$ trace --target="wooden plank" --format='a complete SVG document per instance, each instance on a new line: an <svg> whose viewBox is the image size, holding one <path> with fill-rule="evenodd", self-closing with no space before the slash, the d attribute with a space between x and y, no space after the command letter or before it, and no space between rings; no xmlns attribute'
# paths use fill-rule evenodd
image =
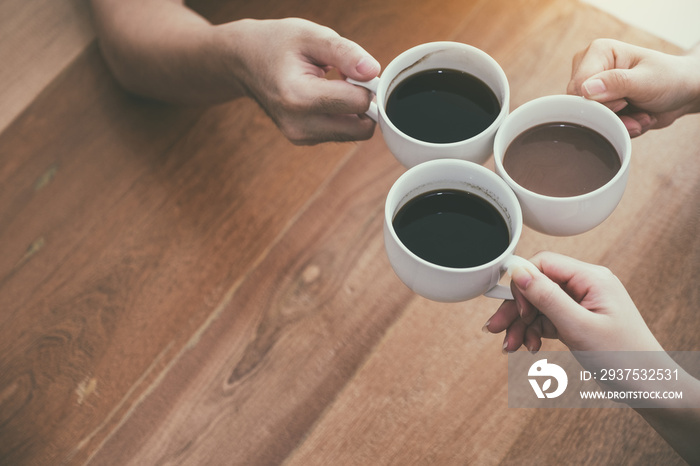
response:
<svg viewBox="0 0 700 466"><path fill-rule="evenodd" d="M86 0L66 0L62 1L44 0L4 0L0 4L0 77L0 132L4 129L50 82L82 52L95 37Z"/></svg>
<svg viewBox="0 0 700 466"><path fill-rule="evenodd" d="M2 278L1 383L8 410L3 416L2 457L12 463L24 461L50 462L73 457L125 413L214 310L230 289L282 231L352 145L328 145L310 149L293 147L251 101L243 101L206 110L164 106L128 97L112 81L93 47L19 119L0 141L0 152L14 155L2 169L4 189L0 201L4 213L0 225L3 236L0 269ZM42 138L32 137L41 129Z"/></svg>
<svg viewBox="0 0 700 466"><path fill-rule="evenodd" d="M372 145L364 145L300 217L233 294L216 318L174 365L154 390L94 458L96 465L106 461L130 464L164 461L245 464L278 463L290 452L361 364L412 295L394 277L383 254L381 238L382 199L390 183L402 169L387 156L382 142L375 138ZM145 421L154 427L148 434L136 432ZM224 431L231 440L227 447L217 446ZM170 399L181 400L174 411ZM202 440L191 445L192 435ZM131 444L127 452L119 446Z"/></svg>

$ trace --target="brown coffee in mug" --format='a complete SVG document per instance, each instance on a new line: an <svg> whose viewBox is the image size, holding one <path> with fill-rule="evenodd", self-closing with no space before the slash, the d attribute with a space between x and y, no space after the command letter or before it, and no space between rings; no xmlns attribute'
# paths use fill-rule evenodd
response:
<svg viewBox="0 0 700 466"><path fill-rule="evenodd" d="M619 154L610 142L596 131L578 124L563 122L553 122L538 125L528 129L517 136L507 147L503 160L503 167L513 180L521 186L533 192L547 196L558 197L573 197L591 192L607 184L620 170L621 162Z"/></svg>

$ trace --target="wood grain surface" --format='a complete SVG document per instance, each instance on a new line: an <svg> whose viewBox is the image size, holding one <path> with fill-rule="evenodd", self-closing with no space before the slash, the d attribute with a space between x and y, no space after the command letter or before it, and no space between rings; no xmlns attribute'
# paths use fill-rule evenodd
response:
<svg viewBox="0 0 700 466"><path fill-rule="evenodd" d="M46 86L63 70L72 63L95 38L88 9L85 0L65 0L61 1L45 0L3 0L0 4L0 81L0 100L2 107L0 114L0 131L4 129L36 96Z"/></svg>
<svg viewBox="0 0 700 466"><path fill-rule="evenodd" d="M0 74L5 89L18 73L28 76L22 103L0 110L0 465L88 464L93 465L219 465L684 464L678 455L631 409L514 409L507 406L507 357L501 354L502 336L485 335L479 330L500 303L483 297L465 303L441 304L416 296L397 279L384 255L382 235L383 201L390 186L404 170L388 150L378 129L368 142L296 147L286 140L254 102L244 99L213 107L177 107L129 96L114 82L90 33L55 52L54 73L40 86L33 84L49 65L40 61ZM360 44L385 65L402 50L430 40L457 40L482 48L502 65L511 83L512 109L534 97L565 92L573 55L597 37L611 37L676 54L676 48L577 1L546 0L402 1L204 1L191 6L215 23L246 17L303 17L328 26ZM630 179L623 200L611 217L593 231L570 238L554 238L526 229L516 251L526 258L540 250L551 250L610 267L624 282L655 335L667 350L700 351L697 277L700 273L699 207L700 187L700 117L686 116L669 128L634 139ZM29 21L14 36L40 49L45 41L35 3L13 2L12 13ZM74 11L58 35L89 17L85 3L73 2ZM566 349L559 342L546 341L544 350Z"/></svg>

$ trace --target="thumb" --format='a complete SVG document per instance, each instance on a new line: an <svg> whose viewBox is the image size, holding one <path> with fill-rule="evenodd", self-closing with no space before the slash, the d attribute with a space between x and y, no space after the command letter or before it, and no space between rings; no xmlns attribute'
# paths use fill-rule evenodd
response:
<svg viewBox="0 0 700 466"><path fill-rule="evenodd" d="M350 40L335 34L326 41L321 41L315 44L310 52L313 54L313 58L318 61L324 66L332 66L338 69L340 73L347 77L361 81L367 81L372 79L379 74L381 67L377 60L375 59L359 45Z"/></svg>
<svg viewBox="0 0 700 466"><path fill-rule="evenodd" d="M633 97L636 93L637 89L633 74L633 70L627 69L614 69L604 71L592 76L582 83L581 89L583 97L601 102L607 102L625 98Z"/></svg>
<svg viewBox="0 0 700 466"><path fill-rule="evenodd" d="M526 299L530 303L549 319L560 331L565 330L566 326L587 318L589 312L575 301L556 283L539 270L533 263L518 257L513 257L507 265L507 271L512 281Z"/></svg>

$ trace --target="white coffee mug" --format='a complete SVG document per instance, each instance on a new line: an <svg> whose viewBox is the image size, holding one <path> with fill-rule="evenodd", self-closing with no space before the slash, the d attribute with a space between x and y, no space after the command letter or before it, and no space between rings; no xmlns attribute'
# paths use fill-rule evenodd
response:
<svg viewBox="0 0 700 466"><path fill-rule="evenodd" d="M385 205L384 224L384 236L386 252L393 269L402 281L415 292L431 300L446 302L456 302L468 300L483 295L500 299L513 299L510 287L497 284L512 259L522 230L522 213L516 197L506 183L493 172L475 163L452 159L442 159L425 162L408 170L394 183L388 194ZM482 265L466 268L451 268L432 263L416 255L401 242L393 226L393 221L398 211L410 200L424 193L438 189L456 189L476 194L493 205L505 221L509 231L510 241L506 250L496 258Z"/></svg>
<svg viewBox="0 0 700 466"><path fill-rule="evenodd" d="M510 91L506 75L497 62L487 54L479 49L466 44L455 42L433 42L419 45L400 54L386 67L381 76L368 82L360 82L348 79L351 83L365 87L376 94L376 101L372 103L367 115L378 122L388 148L403 165L409 168L429 160L447 158L461 159L481 163L485 162L492 153L494 137L498 128L509 112ZM407 135L397 128L387 116L386 105L391 93L405 78L429 69L451 69L469 73L484 82L494 93L500 105L501 109L494 122L482 132L471 138L451 143L436 143L426 142Z"/></svg>
<svg viewBox="0 0 700 466"><path fill-rule="evenodd" d="M624 125L616 114L602 104L578 96L562 95L553 95L535 99L524 104L516 109L506 118L496 134L493 152L496 172L511 188L515 193L521 206L525 225L543 233L556 236L570 236L586 232L603 222L613 211L621 199L625 189L629 173L631 150L631 143L629 135ZM603 186L585 194L569 197L555 197L542 195L529 190L515 182L504 168L503 159L509 145L516 137L526 130L541 124L563 122L578 124L596 131L611 143L620 157L621 167L614 177Z"/></svg>

